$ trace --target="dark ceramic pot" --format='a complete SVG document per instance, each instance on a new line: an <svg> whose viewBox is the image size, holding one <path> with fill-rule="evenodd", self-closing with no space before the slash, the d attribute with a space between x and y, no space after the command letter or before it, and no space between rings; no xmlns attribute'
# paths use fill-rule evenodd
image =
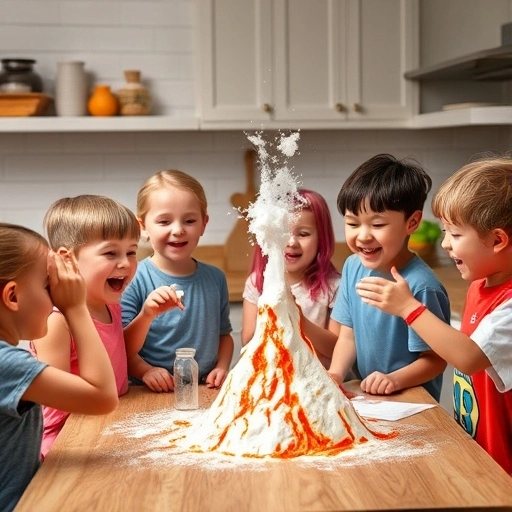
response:
<svg viewBox="0 0 512 512"><path fill-rule="evenodd" d="M13 93L39 92L43 92L43 82L41 76L32 70L36 61L31 59L5 58L1 60L2 66L2 70L0 73L0 93L12 92Z"/></svg>

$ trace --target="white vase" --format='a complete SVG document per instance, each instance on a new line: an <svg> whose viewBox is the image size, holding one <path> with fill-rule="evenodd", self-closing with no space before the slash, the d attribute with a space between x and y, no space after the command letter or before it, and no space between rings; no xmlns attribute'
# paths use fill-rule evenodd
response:
<svg viewBox="0 0 512 512"><path fill-rule="evenodd" d="M55 102L56 112L58 116L83 116L87 115L87 109L88 89L87 78L84 67L84 62L78 61L71 61L69 62L60 62L58 63L55 87Z"/></svg>

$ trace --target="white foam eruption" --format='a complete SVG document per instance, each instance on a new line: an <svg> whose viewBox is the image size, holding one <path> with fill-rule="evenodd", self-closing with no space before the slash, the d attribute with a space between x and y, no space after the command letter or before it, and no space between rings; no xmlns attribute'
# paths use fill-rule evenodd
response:
<svg viewBox="0 0 512 512"><path fill-rule="evenodd" d="M300 133L296 132L289 135L279 135L277 149L283 156L270 154L276 147L264 140L261 133L248 137L257 149L261 168L261 186L256 200L247 210L249 229L268 258L263 290L258 303L258 315L254 337L245 348L238 363L231 371L201 425L194 433L191 449L199 451L215 451L230 455L250 457L273 457L286 458L304 455L333 455L378 436L367 428L339 387L330 377L316 356L312 345L301 330L299 310L286 284L284 251L290 236L290 224L301 200L297 193L297 179L287 167L287 159L295 154Z"/></svg>

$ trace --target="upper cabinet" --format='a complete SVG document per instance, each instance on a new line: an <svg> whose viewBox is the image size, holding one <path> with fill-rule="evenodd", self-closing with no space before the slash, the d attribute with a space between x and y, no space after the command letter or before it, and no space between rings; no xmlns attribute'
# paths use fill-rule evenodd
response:
<svg viewBox="0 0 512 512"><path fill-rule="evenodd" d="M384 126L405 126L415 112L417 85L404 78L404 72L417 66L417 51L418 17L417 0L280 0L199 0L199 88L199 116L202 127L233 127L256 128L288 127L321 128Z"/></svg>

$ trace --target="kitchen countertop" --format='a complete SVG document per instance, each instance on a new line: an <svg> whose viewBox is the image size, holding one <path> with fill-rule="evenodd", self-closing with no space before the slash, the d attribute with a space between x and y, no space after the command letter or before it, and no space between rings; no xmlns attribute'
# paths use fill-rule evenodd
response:
<svg viewBox="0 0 512 512"><path fill-rule="evenodd" d="M418 449L413 456L400 452L393 456L379 456L368 461L360 457L358 463L334 462L326 457L313 463L294 459L256 460L252 463L215 465L199 461L187 463L165 454L165 445L158 444L157 457L152 443L170 431L160 432L150 414L164 418L173 411L174 394L154 393L142 386L136 386L121 398L119 408L106 416L86 416L71 414L50 452L19 502L15 512L68 510L73 511L122 511L186 510L243 511L360 510L433 509L512 510L512 480L477 443L468 436L442 408L438 406L390 424L404 439L405 446ZM379 400L424 403L436 403L421 386ZM140 419L140 427L151 442L140 435L109 427L121 424L138 413L145 414ZM200 395L201 405L208 407L218 392L201 387ZM360 394L357 380L346 384L346 389ZM383 425L369 423L377 431Z"/></svg>

